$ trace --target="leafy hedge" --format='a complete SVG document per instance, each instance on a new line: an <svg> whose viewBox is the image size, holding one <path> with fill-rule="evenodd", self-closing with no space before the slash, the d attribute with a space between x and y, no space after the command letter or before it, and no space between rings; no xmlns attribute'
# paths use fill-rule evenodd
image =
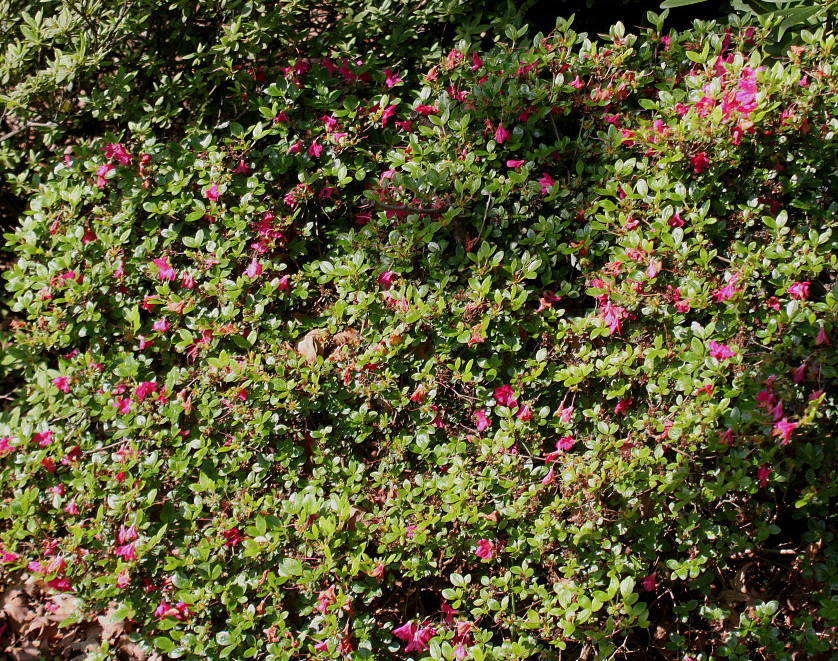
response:
<svg viewBox="0 0 838 661"><path fill-rule="evenodd" d="M816 30L782 62L764 59L759 28L703 24L688 32L663 34L659 23L636 37L617 24L603 43L591 42L563 23L548 38L510 27L504 40L486 52L464 41L425 72L380 61L285 60L283 72L235 100L261 119L202 131L172 143L142 131L76 149L55 163L10 241L19 258L6 277L21 321L6 361L24 380L18 406L0 416L0 475L7 506L0 511L1 573L28 572L56 591L71 591L91 613L117 601L119 615L137 623L136 639L173 658L358 658L517 659L570 657L627 658L642 649L669 658L788 659L827 653L836 647L838 569L835 540L836 294L836 49L834 35Z"/></svg>

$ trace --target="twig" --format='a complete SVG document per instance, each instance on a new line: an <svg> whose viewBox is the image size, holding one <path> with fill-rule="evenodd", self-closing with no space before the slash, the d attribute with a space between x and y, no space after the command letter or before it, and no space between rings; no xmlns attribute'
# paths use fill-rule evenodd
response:
<svg viewBox="0 0 838 661"><path fill-rule="evenodd" d="M40 114L34 120L11 131L1 136L0 137L0 143L30 128L39 127L53 127L58 125L53 122L41 122L35 120L41 119Z"/></svg>
<svg viewBox="0 0 838 661"><path fill-rule="evenodd" d="M376 201L372 201L372 205L381 209L393 211L406 211L415 213L436 214L440 214L447 210L451 206L447 205L439 208L427 208L406 206L392 205Z"/></svg>

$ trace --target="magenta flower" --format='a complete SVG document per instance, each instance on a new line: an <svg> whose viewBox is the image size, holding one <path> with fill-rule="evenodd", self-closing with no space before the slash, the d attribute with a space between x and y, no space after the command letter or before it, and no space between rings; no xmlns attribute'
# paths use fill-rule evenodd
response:
<svg viewBox="0 0 838 661"><path fill-rule="evenodd" d="M162 281L173 281L176 276L174 269L168 264L168 257L164 257L153 260L153 264L158 268L158 279Z"/></svg>
<svg viewBox="0 0 838 661"><path fill-rule="evenodd" d="M38 443L39 447L45 447L49 445L53 442L53 432L49 430L45 432L37 432L32 435L31 441Z"/></svg>
<svg viewBox="0 0 838 661"><path fill-rule="evenodd" d="M558 451L565 451L569 450L574 446L575 442L572 436L566 436L560 438L557 442L556 447Z"/></svg>
<svg viewBox="0 0 838 661"><path fill-rule="evenodd" d="M706 170L710 165L706 152L700 152L691 158L690 161L691 164L695 173L699 174Z"/></svg>
<svg viewBox="0 0 838 661"><path fill-rule="evenodd" d="M254 257L244 272L245 275L252 280L259 276L263 272L263 268L259 262L256 257Z"/></svg>
<svg viewBox="0 0 838 661"><path fill-rule="evenodd" d="M389 120L395 113L397 105L388 105L382 112L381 118L382 126L386 126Z"/></svg>
<svg viewBox="0 0 838 661"><path fill-rule="evenodd" d="M500 123L497 128L494 134L495 141L499 144L502 144L510 138L511 138L511 133L504 128L502 123Z"/></svg>
<svg viewBox="0 0 838 661"><path fill-rule="evenodd" d="M498 405L514 408L518 404L511 386L507 384L494 389L494 397Z"/></svg>
<svg viewBox="0 0 838 661"><path fill-rule="evenodd" d="M109 172L115 169L115 166L109 163L105 163L96 170L96 174L97 178L96 185L99 189L103 189L106 185L107 181L106 177Z"/></svg>
<svg viewBox="0 0 838 661"><path fill-rule="evenodd" d="M615 414L625 414L628 409L633 403L633 398L621 398L618 402L615 407Z"/></svg>
<svg viewBox="0 0 838 661"><path fill-rule="evenodd" d="M584 82L580 79L579 75L577 75L574 80L569 83L568 84L578 90L584 87Z"/></svg>
<svg viewBox="0 0 838 661"><path fill-rule="evenodd" d="M0 554L0 564L8 564L14 562L19 559L19 555L15 553L6 551L2 551Z"/></svg>
<svg viewBox="0 0 838 661"><path fill-rule="evenodd" d="M641 584L644 590L651 592L655 590L657 586L656 581L656 574L654 572L642 579Z"/></svg>
<svg viewBox="0 0 838 661"><path fill-rule="evenodd" d="M680 217L680 213L676 211L674 215L667 221L669 226L674 228L678 227L682 227L685 225L685 221Z"/></svg>
<svg viewBox="0 0 838 661"><path fill-rule="evenodd" d="M380 274L377 279L377 283L387 286L391 286L397 274L394 272L388 270Z"/></svg>
<svg viewBox="0 0 838 661"><path fill-rule="evenodd" d="M489 420L485 409L480 409L474 413L474 417L476 421L476 429L478 432L482 432L489 428L491 424Z"/></svg>
<svg viewBox="0 0 838 661"><path fill-rule="evenodd" d="M159 332L164 333L168 331L170 327L168 322L166 318L162 318L154 322L152 329Z"/></svg>
<svg viewBox="0 0 838 661"><path fill-rule="evenodd" d="M211 202L216 202L219 198L221 196L216 183L212 183L209 189L205 190L204 196Z"/></svg>
<svg viewBox="0 0 838 661"><path fill-rule="evenodd" d="M804 281L802 282L796 282L788 287L787 291L791 298L798 300L806 300L809 296L809 291L810 281Z"/></svg>
<svg viewBox="0 0 838 661"><path fill-rule="evenodd" d="M118 164L123 166L130 165L132 156L128 153L123 145L119 143L108 143L103 149L105 158L116 161Z"/></svg>
<svg viewBox="0 0 838 661"><path fill-rule="evenodd" d="M236 167L232 172L234 175L243 174L249 174L250 168L242 157Z"/></svg>
<svg viewBox="0 0 838 661"><path fill-rule="evenodd" d="M771 469L763 465L758 468L757 474L757 478L760 483L760 486L764 488L767 486L768 481L768 477L772 471Z"/></svg>
<svg viewBox="0 0 838 661"><path fill-rule="evenodd" d="M125 415L130 413L131 404L131 400L129 398L117 397L113 405L117 409L120 414Z"/></svg>
<svg viewBox="0 0 838 661"><path fill-rule="evenodd" d="M288 292L290 285L290 275L285 275L280 277L278 281L277 287L278 291Z"/></svg>
<svg viewBox="0 0 838 661"><path fill-rule="evenodd" d="M65 393L69 393L70 389L69 380L67 376L60 376L52 379L52 384L56 386L57 389Z"/></svg>
<svg viewBox="0 0 838 661"><path fill-rule="evenodd" d="M390 69L384 69L385 79L385 84L387 88L391 88L398 84L402 82L402 79L398 77L398 75L393 73Z"/></svg>
<svg viewBox="0 0 838 661"><path fill-rule="evenodd" d="M71 515L77 515L79 512L76 502L76 500L74 497L63 509L64 512Z"/></svg>
<svg viewBox="0 0 838 661"><path fill-rule="evenodd" d="M807 365L804 361L800 366L796 368L792 368L790 371L793 383L798 384L803 380Z"/></svg>
<svg viewBox="0 0 838 661"><path fill-rule="evenodd" d="M718 360L722 361L735 355L735 352L731 350L728 346L721 344L711 340L707 344L708 351L710 356Z"/></svg>
<svg viewBox="0 0 838 661"><path fill-rule="evenodd" d="M495 552L495 546L490 540L482 539L477 542L477 549L474 554L482 559L489 560L493 559Z"/></svg>
<svg viewBox="0 0 838 661"><path fill-rule="evenodd" d="M317 158L321 155L323 150L323 146L319 144L319 143L315 141L309 147L307 152L309 157L313 158Z"/></svg>
<svg viewBox="0 0 838 661"><path fill-rule="evenodd" d="M438 114L439 111L436 107L427 105L420 105L415 108L416 112L423 116L434 115Z"/></svg>
<svg viewBox="0 0 838 661"><path fill-rule="evenodd" d="M476 52L472 52L471 59L472 60L471 71L475 72L482 66L484 62L479 56Z"/></svg>
<svg viewBox="0 0 838 661"><path fill-rule="evenodd" d="M0 458L12 452L16 448L10 443L13 439L10 437L0 437Z"/></svg>
<svg viewBox="0 0 838 661"><path fill-rule="evenodd" d="M286 153L289 155L300 153L302 146L302 142L298 140L298 141L291 145L288 149Z"/></svg>
<svg viewBox="0 0 838 661"><path fill-rule="evenodd" d="M815 341L815 346L819 346L823 344L830 344L828 336L825 330L825 326L821 326Z"/></svg>
<svg viewBox="0 0 838 661"><path fill-rule="evenodd" d="M548 194L549 190L555 183L552 177L548 173L543 173L541 179L539 179L538 183L540 187L542 195Z"/></svg>
<svg viewBox="0 0 838 661"><path fill-rule="evenodd" d="M510 159L506 161L507 168L508 167L513 169L517 169L527 161L523 160L520 160Z"/></svg>
<svg viewBox="0 0 838 661"><path fill-rule="evenodd" d="M776 422L773 427L772 434L780 437L781 443L783 445L787 445L795 428L798 426L798 423L789 421L784 418Z"/></svg>

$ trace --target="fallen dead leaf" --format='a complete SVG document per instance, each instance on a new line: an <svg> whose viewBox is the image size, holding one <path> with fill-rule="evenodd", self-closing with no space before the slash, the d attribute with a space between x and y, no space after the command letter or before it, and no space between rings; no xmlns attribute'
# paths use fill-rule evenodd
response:
<svg viewBox="0 0 838 661"><path fill-rule="evenodd" d="M323 329L313 329L307 333L298 343L296 347L297 352L302 355L308 364L312 364L316 363L317 357L322 356L329 338L329 334L327 330Z"/></svg>

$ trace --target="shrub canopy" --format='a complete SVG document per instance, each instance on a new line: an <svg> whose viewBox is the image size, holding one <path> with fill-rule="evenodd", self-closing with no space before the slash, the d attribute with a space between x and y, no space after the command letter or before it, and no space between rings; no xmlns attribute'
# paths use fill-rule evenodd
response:
<svg viewBox="0 0 838 661"><path fill-rule="evenodd" d="M554 658L560 651L609 659L655 648L668 657L789 659L835 649L837 571L834 540L836 327L835 38L824 29L806 34L783 62L765 58L759 28L702 24L685 33L665 33L658 22L635 36L618 26L596 43L561 23L547 38L511 25L492 50L464 40L427 70L383 60L374 49L359 59L286 57L273 74L244 73L229 102L242 110L228 126L197 125L182 140L164 140L150 124L102 141L81 142L51 164L10 242L18 258L5 277L20 320L4 361L22 382L17 405L0 415L0 476L7 505L0 513L2 572L29 571L53 591L70 592L82 601L79 617L117 603L117 616L136 623L135 640L175 658Z"/></svg>

